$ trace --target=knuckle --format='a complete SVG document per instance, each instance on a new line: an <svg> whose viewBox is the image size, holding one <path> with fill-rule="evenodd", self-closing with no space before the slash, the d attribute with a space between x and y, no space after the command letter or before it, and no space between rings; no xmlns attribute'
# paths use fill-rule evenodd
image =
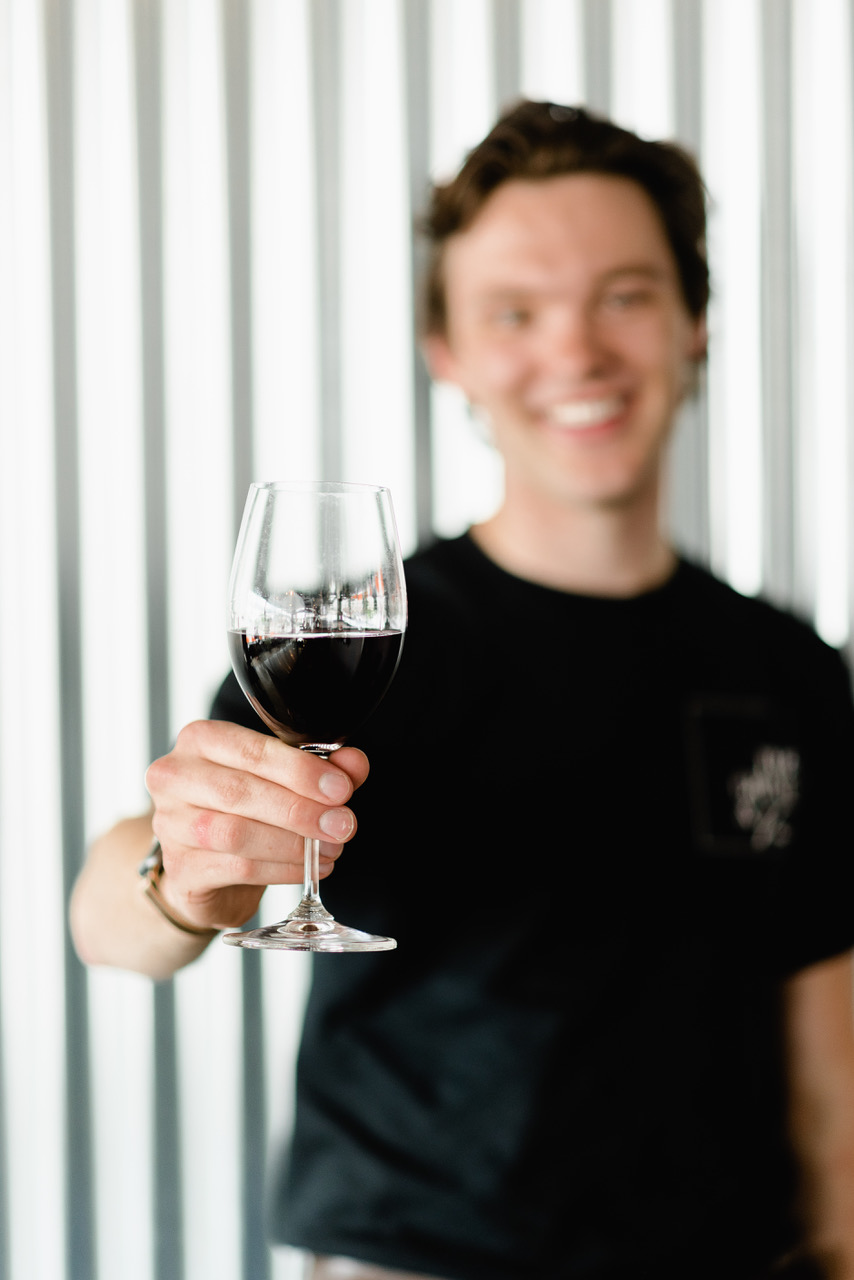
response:
<svg viewBox="0 0 854 1280"><path fill-rule="evenodd" d="M233 884L253 884L255 877L255 868L251 859L239 855L230 857L228 864L228 870L229 882Z"/></svg>
<svg viewBox="0 0 854 1280"><path fill-rule="evenodd" d="M170 754L157 759L150 764L145 774L145 786L149 793L153 795L164 790L175 775L176 770L175 763Z"/></svg>
<svg viewBox="0 0 854 1280"><path fill-rule="evenodd" d="M203 736L206 722L196 720L183 726L176 737L176 748L180 750L187 750L192 751L197 749Z"/></svg>
<svg viewBox="0 0 854 1280"><path fill-rule="evenodd" d="M251 772L256 772L265 760L268 754L271 740L264 735L256 732L251 732L241 737L238 746L238 756L245 768Z"/></svg>
<svg viewBox="0 0 854 1280"><path fill-rule="evenodd" d="M191 833L193 841L197 847L204 850L213 849L216 844L216 839L214 827L218 815L210 810L202 809L195 814L191 823Z"/></svg>
<svg viewBox="0 0 854 1280"><path fill-rule="evenodd" d="M282 825L286 828L302 835L310 834L316 826L320 808L316 803L297 794L291 793L283 801Z"/></svg>
<svg viewBox="0 0 854 1280"><path fill-rule="evenodd" d="M233 770L226 770L216 778L215 788L218 801L228 811L238 810L245 804L249 796L250 788L250 781L245 775Z"/></svg>
<svg viewBox="0 0 854 1280"><path fill-rule="evenodd" d="M240 853L245 846L247 834L247 825L244 819L234 816L220 816L216 824L217 836L217 845L222 851L230 853Z"/></svg>
<svg viewBox="0 0 854 1280"><path fill-rule="evenodd" d="M249 841L250 835L250 825L247 820L237 815L230 815L210 810L200 810L195 814L191 826L192 839L199 849L241 857Z"/></svg>
<svg viewBox="0 0 854 1280"><path fill-rule="evenodd" d="M175 879L185 869L187 862L187 855L180 845L174 845L168 842L161 844L164 868L170 879Z"/></svg>

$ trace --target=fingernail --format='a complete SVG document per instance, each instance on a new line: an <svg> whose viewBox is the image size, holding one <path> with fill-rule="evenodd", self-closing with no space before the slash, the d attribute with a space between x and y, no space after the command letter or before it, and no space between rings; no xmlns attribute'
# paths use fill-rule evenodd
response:
<svg viewBox="0 0 854 1280"><path fill-rule="evenodd" d="M340 840L345 839L352 833L354 822L352 813L346 809L335 809L324 812L319 819L319 828L328 836Z"/></svg>
<svg viewBox="0 0 854 1280"><path fill-rule="evenodd" d="M320 790L326 797L333 801L341 801L347 798L349 794L349 783L342 773L336 772L328 772L321 775L318 784Z"/></svg>

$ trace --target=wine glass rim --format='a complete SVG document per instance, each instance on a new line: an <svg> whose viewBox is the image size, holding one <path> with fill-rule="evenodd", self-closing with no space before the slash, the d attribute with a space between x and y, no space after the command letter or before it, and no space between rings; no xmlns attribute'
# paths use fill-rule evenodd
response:
<svg viewBox="0 0 854 1280"><path fill-rule="evenodd" d="M255 481L250 485L250 489L259 491L317 493L321 494L325 493L332 494L353 492L358 493L372 493L377 494L390 492L387 486L356 482L334 481L287 481L276 480L272 481Z"/></svg>

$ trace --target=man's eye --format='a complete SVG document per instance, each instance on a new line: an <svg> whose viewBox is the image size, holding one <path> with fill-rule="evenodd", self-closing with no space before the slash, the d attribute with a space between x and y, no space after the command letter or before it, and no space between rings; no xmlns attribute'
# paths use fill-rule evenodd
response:
<svg viewBox="0 0 854 1280"><path fill-rule="evenodd" d="M528 309L521 307L506 307L494 313L494 321L500 328L515 329L521 328L530 323L532 315Z"/></svg>
<svg viewBox="0 0 854 1280"><path fill-rule="evenodd" d="M652 297L651 291L644 289L633 289L616 291L605 295L603 300L606 308L617 311L622 311L647 305Z"/></svg>

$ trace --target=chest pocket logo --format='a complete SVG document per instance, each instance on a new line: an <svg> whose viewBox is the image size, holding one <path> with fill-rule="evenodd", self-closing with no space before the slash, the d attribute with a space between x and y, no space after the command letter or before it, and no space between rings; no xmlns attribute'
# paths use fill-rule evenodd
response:
<svg viewBox="0 0 854 1280"><path fill-rule="evenodd" d="M734 773L729 780L729 788L734 800L734 817L740 828L749 834L751 848L758 852L786 848L791 842L793 834L790 819L799 799L800 757L795 749L763 745L754 752L751 769Z"/></svg>
<svg viewBox="0 0 854 1280"><path fill-rule="evenodd" d="M780 855L795 842L801 779L801 759L796 744L799 738L787 716L765 698L707 696L694 697L687 709L687 751L693 828L697 846L703 853L728 856Z"/></svg>

